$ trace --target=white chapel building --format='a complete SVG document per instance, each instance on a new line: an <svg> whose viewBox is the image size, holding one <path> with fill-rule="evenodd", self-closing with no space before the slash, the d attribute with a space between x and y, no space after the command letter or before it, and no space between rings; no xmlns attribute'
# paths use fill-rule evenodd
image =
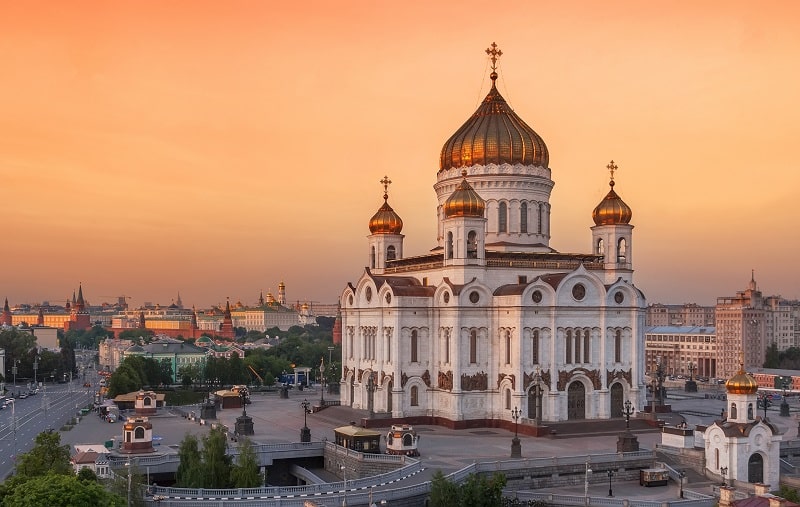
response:
<svg viewBox="0 0 800 507"><path fill-rule="evenodd" d="M490 49L492 88L477 110L444 144L434 187L437 197L438 243L430 252L407 257L403 247L402 220L388 203L388 178L384 178L384 203L369 222L368 266L355 283L348 284L341 296L343 363L341 403L357 409L370 409L379 417L460 428L509 424L513 408L521 410L520 424L532 424L536 414L536 384L542 394L541 420L546 421L621 418L624 402L629 399L635 408L644 406L644 352L645 296L633 283L633 238L632 211L614 191L614 162L610 162L611 190L593 211L585 209L594 222L586 239L588 253L560 253L550 246L551 207L549 201L553 185L548 150L542 138L512 110L496 88L496 60L500 53L494 43Z"/></svg>

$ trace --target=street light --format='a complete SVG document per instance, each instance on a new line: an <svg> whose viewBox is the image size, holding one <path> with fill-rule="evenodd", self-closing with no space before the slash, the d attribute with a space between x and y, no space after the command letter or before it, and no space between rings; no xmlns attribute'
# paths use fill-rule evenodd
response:
<svg viewBox="0 0 800 507"><path fill-rule="evenodd" d="M679 497L682 499L684 498L683 485L683 479L684 479L686 475L685 471L681 470L678 475L679 475L680 487Z"/></svg>
<svg viewBox="0 0 800 507"><path fill-rule="evenodd" d="M320 405L324 407L325 405L324 397L325 385L325 381L326 381L324 373L325 372L324 357L323 357L320 364L319 369L321 380L321 394Z"/></svg>
<svg viewBox="0 0 800 507"><path fill-rule="evenodd" d="M16 388L16 377L18 369L18 366L16 366L20 363L20 359L16 359L13 364L12 371L14 378L14 388Z"/></svg>
<svg viewBox="0 0 800 507"><path fill-rule="evenodd" d="M307 425L307 415L311 412L309 408L310 404L306 398L301 404L302 409L303 407L304 415L304 426L301 430L301 442L310 442L310 430Z"/></svg>
<svg viewBox="0 0 800 507"><path fill-rule="evenodd" d="M522 412L516 406L511 412L511 416L514 421L515 425L515 432L513 440L512 438L511 454L511 458L521 458L521 446L520 441L518 437L518 421Z"/></svg>
<svg viewBox="0 0 800 507"><path fill-rule="evenodd" d="M726 486L725 477L728 471L728 467L722 467L721 466L720 471L722 478L722 486Z"/></svg>
<svg viewBox="0 0 800 507"><path fill-rule="evenodd" d="M127 461L125 465L127 469L127 503L128 507L132 506L131 499L131 476L132 478L131 469L131 458L129 455Z"/></svg>
<svg viewBox="0 0 800 507"><path fill-rule="evenodd" d="M589 505L588 489L589 481L589 475L593 472L590 466L588 459L585 463L586 468L585 469L585 505Z"/></svg>
<svg viewBox="0 0 800 507"><path fill-rule="evenodd" d="M609 497L613 497L612 486L612 477L614 476L614 472L613 471L609 469L607 472L608 479L609 483L609 491L608 495Z"/></svg>
<svg viewBox="0 0 800 507"><path fill-rule="evenodd" d="M626 418L626 430L629 430L629 425L630 417L633 413L633 411L632 404L630 400L626 400L624 404L623 416L624 414Z"/></svg>
<svg viewBox="0 0 800 507"><path fill-rule="evenodd" d="M344 489L343 492L344 494L342 502L342 507L346 507L347 505L347 487L346 470L346 466L341 464L340 468L343 472Z"/></svg>

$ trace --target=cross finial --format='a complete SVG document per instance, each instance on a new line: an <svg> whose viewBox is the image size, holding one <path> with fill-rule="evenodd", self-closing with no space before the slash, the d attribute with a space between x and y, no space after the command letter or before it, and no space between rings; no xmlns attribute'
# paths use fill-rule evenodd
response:
<svg viewBox="0 0 800 507"><path fill-rule="evenodd" d="M496 70L496 62L499 57L503 54L501 50L499 50L495 42L493 42L490 47L485 50L490 57L492 62L492 72L494 73Z"/></svg>
<svg viewBox="0 0 800 507"><path fill-rule="evenodd" d="M388 186L393 182L387 177L389 176L384 176L384 177L380 182L384 187L384 200L388 199Z"/></svg>
<svg viewBox="0 0 800 507"><path fill-rule="evenodd" d="M618 167L614 162L612 159L609 164L605 167L610 171L611 181L615 180L614 179L614 173L618 168Z"/></svg>

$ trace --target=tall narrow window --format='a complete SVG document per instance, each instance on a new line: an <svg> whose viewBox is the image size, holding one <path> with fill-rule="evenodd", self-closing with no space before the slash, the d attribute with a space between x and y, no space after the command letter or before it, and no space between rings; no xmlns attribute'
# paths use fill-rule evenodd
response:
<svg viewBox="0 0 800 507"><path fill-rule="evenodd" d="M614 356L617 363L621 362L621 331L617 330L615 334L614 349Z"/></svg>
<svg viewBox="0 0 800 507"><path fill-rule="evenodd" d="M625 238L621 238L618 242L618 246L617 250L618 254L618 258L617 263L626 263L626 243Z"/></svg>
<svg viewBox="0 0 800 507"><path fill-rule="evenodd" d="M507 330L505 333L505 363L510 365L511 361L511 336L510 331Z"/></svg>
<svg viewBox="0 0 800 507"><path fill-rule="evenodd" d="M410 392L410 405L413 406L418 406L418 387L416 386L412 386Z"/></svg>
<svg viewBox="0 0 800 507"><path fill-rule="evenodd" d="M605 256L605 250L604 241L601 237L597 242L597 247L596 254L603 256L603 260Z"/></svg>
<svg viewBox="0 0 800 507"><path fill-rule="evenodd" d="M471 231L468 233L467 244L467 258L474 259L478 258L477 235L475 231Z"/></svg>
<svg viewBox="0 0 800 507"><path fill-rule="evenodd" d="M372 248L371 246L370 261L370 266L371 268L375 268L376 264L376 251L374 245Z"/></svg>
<svg viewBox="0 0 800 507"><path fill-rule="evenodd" d="M386 333L385 342L385 352L386 362L391 363L392 358L391 357L391 331L387 329Z"/></svg>
<svg viewBox="0 0 800 507"><path fill-rule="evenodd" d="M450 335L449 330L445 330L444 335L444 344L445 348L444 353L444 359L446 364L450 364Z"/></svg>
<svg viewBox="0 0 800 507"><path fill-rule="evenodd" d="M448 232L447 234L447 238L446 251L447 259L452 259L454 254L453 253L453 236L452 232Z"/></svg>
<svg viewBox="0 0 800 507"><path fill-rule="evenodd" d="M386 259L389 260L395 260L396 258L396 251L395 246L391 245L387 247Z"/></svg>
<svg viewBox="0 0 800 507"><path fill-rule="evenodd" d="M469 360L470 364L477 364L477 331L473 329L470 331L469 342Z"/></svg>
<svg viewBox="0 0 800 507"><path fill-rule="evenodd" d="M508 411L509 410L511 409L511 390L506 388L505 393L505 407Z"/></svg>
<svg viewBox="0 0 800 507"><path fill-rule="evenodd" d="M527 203L522 202L520 208L520 233L528 233L528 207Z"/></svg>
<svg viewBox="0 0 800 507"><path fill-rule="evenodd" d="M588 329L584 331L584 343L583 352L584 358L583 363L591 363L590 352L590 332Z"/></svg>
<svg viewBox="0 0 800 507"><path fill-rule="evenodd" d="M410 358L410 362L414 363L418 362L418 330L412 330L411 335L411 341L410 345L411 349L410 353L411 357Z"/></svg>
<svg viewBox="0 0 800 507"><path fill-rule="evenodd" d="M539 364L539 331L535 329L532 333L532 364Z"/></svg>
<svg viewBox="0 0 800 507"><path fill-rule="evenodd" d="M507 204L504 202L500 202L498 209L498 232L507 232L507 221L508 217L507 212Z"/></svg>
<svg viewBox="0 0 800 507"><path fill-rule="evenodd" d="M542 221L543 223L543 212L542 208L543 204L539 203L537 207L537 232L538 234L542 234L543 228Z"/></svg>
<svg viewBox="0 0 800 507"><path fill-rule="evenodd" d="M735 420L738 418L737 410L737 406L736 403L731 403L730 410L730 419Z"/></svg>
<svg viewBox="0 0 800 507"><path fill-rule="evenodd" d="M581 334L580 330L575 331L574 350L574 363L581 363Z"/></svg>
<svg viewBox="0 0 800 507"><path fill-rule="evenodd" d="M566 337L565 344L566 348L565 353L565 363L568 364L572 363L572 331L567 329L566 333Z"/></svg>

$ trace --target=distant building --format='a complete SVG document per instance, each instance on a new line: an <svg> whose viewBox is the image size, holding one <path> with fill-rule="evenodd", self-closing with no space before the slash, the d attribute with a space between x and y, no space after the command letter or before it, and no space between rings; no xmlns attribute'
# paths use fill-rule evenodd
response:
<svg viewBox="0 0 800 507"><path fill-rule="evenodd" d="M144 346L139 346L133 345L121 353L121 359L134 355L140 355L154 360L158 362L168 362L171 368L172 374L172 381L176 384L181 382L180 372L182 367L192 365L196 365L202 367L205 363L208 354L206 350L181 340L171 338L163 335L156 340Z"/></svg>
<svg viewBox="0 0 800 507"><path fill-rule="evenodd" d="M689 368L691 363L694 377L717 377L717 358L719 351L714 327L682 326L658 326L645 328L646 371L650 372L654 371L659 360L667 375L680 375L689 376Z"/></svg>
<svg viewBox="0 0 800 507"><path fill-rule="evenodd" d="M646 326L650 327L661 326L715 326L715 307L711 306L701 306L694 303L688 303L680 305L669 305L657 303L648 306L646 316Z"/></svg>

